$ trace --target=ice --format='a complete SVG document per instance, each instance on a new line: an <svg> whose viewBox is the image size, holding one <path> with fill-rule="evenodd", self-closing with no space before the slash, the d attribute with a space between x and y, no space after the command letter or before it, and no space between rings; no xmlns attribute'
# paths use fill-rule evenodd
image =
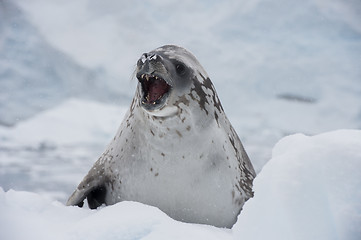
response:
<svg viewBox="0 0 361 240"><path fill-rule="evenodd" d="M2 0L0 4L0 124L3 125L11 126L22 120L29 118L40 112L55 106L70 97L79 97L89 99L111 102L118 102L125 95L119 88L111 87L109 82L112 78L100 69L88 69L75 62L71 57L56 49L49 43L33 24L29 22L27 15L9 0Z"/></svg>
<svg viewBox="0 0 361 240"><path fill-rule="evenodd" d="M118 99L113 97L113 101L127 106L134 91L134 81L131 80L136 61L142 54L165 44L175 44L185 47L195 54L208 73L215 86L227 114L241 138L251 158L255 160L255 168L258 173L270 157L272 147L281 137L294 133L316 134L342 128L361 128L361 69L359 65L359 53L361 49L361 23L359 13L361 6L359 1L325 0L308 0L295 3L285 0L278 0L274 3L266 0L255 1L235 0L225 2L193 1L166 1L160 0L149 3L138 1L127 2L108 0L100 2L89 0L75 1L15 0L26 14L21 18L42 36L41 43L27 50L35 53L29 56L37 56L43 45L50 45L70 58L61 58L57 55L48 56L55 61L47 61L40 58L30 60L36 63L45 61L59 73L59 81L50 75L39 75L44 69L36 68L36 73L45 84L50 84L46 91L48 96L41 101L25 101L30 98L21 95L21 100L46 109L51 99L68 87L55 87L57 82L76 83L75 89L83 94L85 88L88 96L110 96L113 89L123 94ZM76 68L59 64L55 59L62 59L62 63L77 62L85 72L102 69L106 76L95 79L93 88L84 83L84 74L80 76L70 70ZM20 108L16 107L9 108L8 114L0 114L0 119L13 115L13 111L27 112L29 108ZM33 84L34 89L26 94L32 94L30 99L39 99L38 86ZM34 36L26 31L19 36ZM294 99L312 99L312 101L294 101ZM5 98L1 103L10 104Z"/></svg>
<svg viewBox="0 0 361 240"><path fill-rule="evenodd" d="M114 135L122 120L127 108L117 107L113 105L106 105L96 102L74 99L69 99L51 110L42 112L34 117L12 128L0 127L0 186L6 190L11 189L33 191L64 202L103 151Z"/></svg>

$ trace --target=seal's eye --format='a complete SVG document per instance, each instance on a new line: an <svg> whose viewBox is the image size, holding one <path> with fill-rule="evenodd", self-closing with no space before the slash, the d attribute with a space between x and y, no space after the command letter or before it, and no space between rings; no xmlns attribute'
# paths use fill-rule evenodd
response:
<svg viewBox="0 0 361 240"><path fill-rule="evenodd" d="M180 63L176 63L176 70L177 74L182 75L186 72L186 68L184 64Z"/></svg>

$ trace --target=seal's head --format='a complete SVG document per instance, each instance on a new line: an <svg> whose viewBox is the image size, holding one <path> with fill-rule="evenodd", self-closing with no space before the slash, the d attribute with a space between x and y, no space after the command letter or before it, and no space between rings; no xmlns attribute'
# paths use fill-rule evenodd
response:
<svg viewBox="0 0 361 240"><path fill-rule="evenodd" d="M174 45L167 45L156 49L148 53L144 53L138 61L137 63L136 76L139 82L138 85L138 96L140 100L140 106L148 113L155 116L165 117L175 115L177 112L176 102L189 90L194 78L201 74L206 75L202 67L193 55L185 49Z"/></svg>

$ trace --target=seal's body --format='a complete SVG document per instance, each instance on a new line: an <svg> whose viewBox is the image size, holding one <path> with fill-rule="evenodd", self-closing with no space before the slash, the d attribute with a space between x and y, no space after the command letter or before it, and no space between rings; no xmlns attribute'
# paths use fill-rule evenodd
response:
<svg viewBox="0 0 361 240"><path fill-rule="evenodd" d="M90 208L96 208L104 203L108 205L127 200L140 202L157 207L176 220L193 223L209 224L219 227L232 227L245 201L252 196L252 183L255 173L251 163L237 135L226 116L213 86L206 73L193 55L184 49L173 45L168 45L142 55L137 64L136 75L139 81L136 93L130 108L116 135L102 155L69 199L67 205L81 205L86 197Z"/></svg>

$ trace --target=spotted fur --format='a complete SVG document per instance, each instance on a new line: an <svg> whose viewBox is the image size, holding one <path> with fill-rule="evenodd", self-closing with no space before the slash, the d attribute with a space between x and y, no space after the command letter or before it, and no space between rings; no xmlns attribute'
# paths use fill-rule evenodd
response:
<svg viewBox="0 0 361 240"><path fill-rule="evenodd" d="M145 105L141 101L145 91L139 83L132 103L117 133L104 152L70 197L67 204L81 206L87 197L89 208L96 208L102 204L110 205L122 201L137 201L157 207L176 220L193 223L209 224L219 227L232 227L245 201L253 196L252 185L255 173L252 165L237 134L226 116L213 84L202 67L194 56L183 48L171 45L167 45L142 55L137 65L137 76L143 80L147 74L161 78L169 84L171 90L157 103Z"/></svg>

